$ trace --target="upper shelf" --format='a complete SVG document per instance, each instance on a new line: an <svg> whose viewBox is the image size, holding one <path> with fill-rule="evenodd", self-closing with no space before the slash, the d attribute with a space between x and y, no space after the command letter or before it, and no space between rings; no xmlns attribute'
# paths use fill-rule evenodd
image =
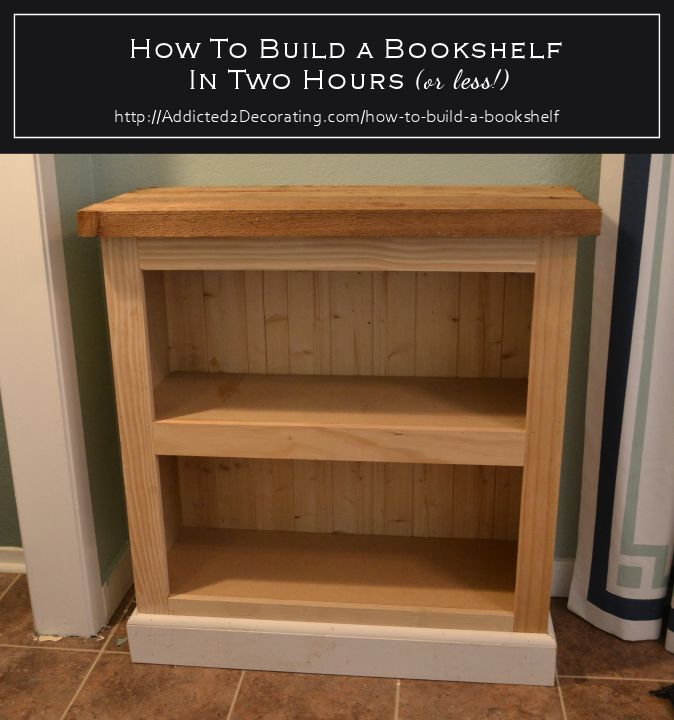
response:
<svg viewBox="0 0 674 720"><path fill-rule="evenodd" d="M496 238L570 237L599 234L601 213L600 208L569 187L548 186L325 186L234 187L176 187L139 189L89 206L78 212L78 231L81 236L124 237L399 237Z"/></svg>
<svg viewBox="0 0 674 720"><path fill-rule="evenodd" d="M157 454L268 458L502 465L524 464L526 380L509 379L260 375L233 375L210 373L171 373L155 390L156 419L153 424L154 448Z"/></svg>

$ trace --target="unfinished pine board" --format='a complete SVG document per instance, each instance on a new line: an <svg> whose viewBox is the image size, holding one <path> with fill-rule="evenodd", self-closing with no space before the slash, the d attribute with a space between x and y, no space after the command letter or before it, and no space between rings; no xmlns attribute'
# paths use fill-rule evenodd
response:
<svg viewBox="0 0 674 720"><path fill-rule="evenodd" d="M329 376L229 375L198 373L171 373L159 386L156 393L156 419L153 424L155 453L161 455L243 456L259 458L292 458L296 459L522 465L524 449L525 382L517 380Z"/></svg>
<svg viewBox="0 0 674 720"><path fill-rule="evenodd" d="M241 272L228 272L204 272L202 281L206 343L206 353L208 361L208 370L216 372L249 372L246 314L245 275ZM195 319L200 319L200 312Z"/></svg>
<svg viewBox="0 0 674 720"><path fill-rule="evenodd" d="M166 313L167 337L156 330L150 338L154 363L168 353L170 369L188 371L317 374L496 377L527 377L533 284L531 277L520 273L364 272L254 271L172 272L165 272L165 297L157 297L156 279L146 301L155 325Z"/></svg>
<svg viewBox="0 0 674 720"><path fill-rule="evenodd" d="M172 614L341 622L428 627L464 627L511 630L516 549L514 542L487 540L468 540L226 530L185 529L169 553L170 596L169 609Z"/></svg>
<svg viewBox="0 0 674 720"><path fill-rule="evenodd" d="M491 537L498 539L516 539L518 535L520 515L522 480L522 468L510 467L496 467L495 472L494 495L494 517Z"/></svg>
<svg viewBox="0 0 674 720"><path fill-rule="evenodd" d="M374 522L373 495L373 482L374 464L365 462L331 462L333 493L333 528L335 533L364 534L372 534Z"/></svg>
<svg viewBox="0 0 674 720"><path fill-rule="evenodd" d="M276 460L273 466L282 478L292 477L292 499L286 489L282 490L280 508L291 502L295 531L471 538L517 539L522 468L497 466L491 476L484 467L423 464ZM247 458L214 458L202 464L202 475L184 494L183 524L192 527L208 527L279 530L288 529L290 511L262 516L258 525L255 506L255 495L263 497L268 487L264 475L255 474L258 461ZM217 519L200 522L191 504L213 502L214 493L218 509ZM190 482L194 475L189 462L180 483ZM458 487L464 479L466 485L455 490L455 473ZM211 473L210 484L206 480L203 470ZM288 480L283 481L281 488L288 488Z"/></svg>
<svg viewBox="0 0 674 720"><path fill-rule="evenodd" d="M136 576L136 591L138 607L144 612L162 613L167 611L168 581L166 558L167 533L162 505L162 490L159 464L152 448L152 364L148 344L148 334L142 273L138 267L136 241L130 238L118 239L114 241L103 241L102 250L115 388L128 515L131 554Z"/></svg>
<svg viewBox="0 0 674 720"><path fill-rule="evenodd" d="M453 496L455 467L450 465L414 465L413 513L413 535L417 536L440 537L461 537L454 532L453 521ZM516 539L516 533L511 537L502 539Z"/></svg>
<svg viewBox="0 0 674 720"><path fill-rule="evenodd" d="M271 374L286 374L290 373L288 314L287 287L287 273L269 272L264 271L263 276L265 339L267 372Z"/></svg>
<svg viewBox="0 0 674 720"><path fill-rule="evenodd" d="M499 377L501 373L501 355L504 311L504 286L505 276L500 273L463 273L460 282L460 300L458 358L458 377Z"/></svg>
<svg viewBox="0 0 674 720"><path fill-rule="evenodd" d="M373 291L374 273L358 272L330 273L330 301L331 373L338 375L373 375L373 344L374 296Z"/></svg>
<svg viewBox="0 0 674 720"><path fill-rule="evenodd" d="M217 511L216 527L224 527L246 529L255 529L257 525L257 517L253 468L252 460L237 458L218 458L213 460L212 469L213 476L211 481L215 488Z"/></svg>
<svg viewBox="0 0 674 720"><path fill-rule="evenodd" d="M460 285L461 275L457 273L436 273L418 273L417 278L415 298L416 312L415 339L415 374L419 376L455 377L457 373L458 349L458 334L460 319Z"/></svg>
<svg viewBox="0 0 674 720"><path fill-rule="evenodd" d="M287 530L294 530L293 485L292 468L290 464L281 460L252 460L251 464L253 475L256 523L257 528L261 530L270 530L274 529Z"/></svg>
<svg viewBox="0 0 674 720"><path fill-rule="evenodd" d="M378 535L389 535L412 536L413 532L413 491L414 465L403 463L376 463L373 469L373 532Z"/></svg>
<svg viewBox="0 0 674 720"><path fill-rule="evenodd" d="M330 292L329 277L327 273L287 272L287 283L289 365L291 374L330 374L331 367L330 304Z"/></svg>
<svg viewBox="0 0 674 720"><path fill-rule="evenodd" d="M264 308L263 273L259 271L246 271L244 276L246 339L248 350L248 371L252 373L267 373L266 330ZM231 307L226 311L233 312Z"/></svg>
<svg viewBox="0 0 674 720"><path fill-rule="evenodd" d="M182 516L183 524L188 527L214 526L218 524L218 508L214 461L210 458L192 457L180 457L177 459L180 484L180 494L183 511Z"/></svg>
<svg viewBox="0 0 674 720"><path fill-rule="evenodd" d="M518 378L528 377L530 339L534 284L535 276L521 273L507 273L504 280L503 319L500 371L501 377Z"/></svg>
<svg viewBox="0 0 674 720"><path fill-rule="evenodd" d="M575 275L576 239L567 239L560 241L541 241L534 297L534 309L531 334L531 352L527 415L527 447L523 475L515 608L515 630L523 632L544 632L547 622L553 561L565 410Z"/></svg>
<svg viewBox="0 0 674 720"><path fill-rule="evenodd" d="M344 237L319 239L313 242L306 238L228 238L224 244L221 238L138 238L141 267L146 270L264 270L272 267L276 270L303 271L380 271L511 272L532 273L536 270L537 240L530 238L474 238L468 239L439 237L361 238Z"/></svg>
<svg viewBox="0 0 674 720"><path fill-rule="evenodd" d="M309 532L333 532L333 513L332 509L333 491L332 464L316 461L292 460L293 506L294 530Z"/></svg>
<svg viewBox="0 0 674 720"><path fill-rule="evenodd" d="M194 236L226 238L234 236L253 237L438 237L472 238L487 237L562 237L597 234L600 228L600 210L571 188L550 186L489 187L421 186L286 186L261 188L149 188L123 194L80 210L78 214L79 235L104 237L143 236L177 237Z"/></svg>
<svg viewBox="0 0 674 720"><path fill-rule="evenodd" d="M457 537L480 538L489 538L493 536L495 480L494 467L462 465L455 467L453 489L453 534Z"/></svg>
<svg viewBox="0 0 674 720"><path fill-rule="evenodd" d="M172 547L182 526L182 509L179 482L178 459L174 457L163 456L158 458L161 488L161 500L163 515L166 549Z"/></svg>
<svg viewBox="0 0 674 720"><path fill-rule="evenodd" d="M168 324L165 287L164 282L164 272L143 272L146 314L146 323L148 336L153 387L154 389L169 372L169 351Z"/></svg>
<svg viewBox="0 0 674 720"><path fill-rule="evenodd" d="M204 307L203 273L193 271L182 273L165 273L165 284L168 332L168 363L170 371L204 371L208 369Z"/></svg>

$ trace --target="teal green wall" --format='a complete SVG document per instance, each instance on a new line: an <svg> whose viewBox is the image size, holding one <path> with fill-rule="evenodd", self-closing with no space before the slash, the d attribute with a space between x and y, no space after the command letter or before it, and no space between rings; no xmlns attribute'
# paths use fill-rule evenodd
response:
<svg viewBox="0 0 674 720"><path fill-rule="evenodd" d="M5 431L4 417L0 397L0 547L21 547L21 541L15 500L12 483L12 477Z"/></svg>
<svg viewBox="0 0 674 720"><path fill-rule="evenodd" d="M138 187L163 185L336 184L380 183L385 184L517 184L532 183L572 185L591 199L597 198L600 156L594 155L230 155L105 155L57 156L57 169L79 380L98 544L103 578L107 577L126 541L122 488L99 253L96 241L76 238L74 222L76 208ZM568 405L556 553L559 558L575 556L582 456L583 432L594 243L590 240L582 240L579 253Z"/></svg>
<svg viewBox="0 0 674 720"><path fill-rule="evenodd" d="M108 578L128 540L126 523L117 427L99 243L92 238L78 238L76 232L76 211L95 200L95 179L90 155L56 155L56 165L65 259L86 450L99 559L102 579Z"/></svg>

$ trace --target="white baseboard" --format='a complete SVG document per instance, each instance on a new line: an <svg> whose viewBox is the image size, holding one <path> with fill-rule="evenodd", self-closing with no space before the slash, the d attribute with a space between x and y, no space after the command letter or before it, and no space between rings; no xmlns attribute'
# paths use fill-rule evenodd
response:
<svg viewBox="0 0 674 720"><path fill-rule="evenodd" d="M166 615L140 614L135 611L126 625L133 662L194 666L329 674L516 684L554 685L556 644L551 624L548 633L524 633L489 631L429 629L268 620L235 619Z"/></svg>
<svg viewBox="0 0 674 720"><path fill-rule="evenodd" d="M553 597L568 597L570 589L575 559L560 559L554 561L553 568L551 595Z"/></svg>
<svg viewBox="0 0 674 720"><path fill-rule="evenodd" d="M111 573L107 581L103 584L101 589L102 593L106 619L109 620L121 602L133 582L132 568L130 551L128 543L117 564Z"/></svg>
<svg viewBox="0 0 674 720"><path fill-rule="evenodd" d="M0 572L14 574L19 573L26 574L26 568L23 548L17 547L0 547Z"/></svg>

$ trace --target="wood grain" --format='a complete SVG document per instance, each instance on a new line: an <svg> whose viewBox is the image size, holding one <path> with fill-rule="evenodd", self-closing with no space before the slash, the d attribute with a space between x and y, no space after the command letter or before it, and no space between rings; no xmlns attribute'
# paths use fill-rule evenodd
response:
<svg viewBox="0 0 674 720"><path fill-rule="evenodd" d="M180 493L182 504L182 522L187 527L207 527L218 526L218 506L217 499L214 462L211 458L191 457L178 457L178 469L180 480Z"/></svg>
<svg viewBox="0 0 674 720"><path fill-rule="evenodd" d="M239 458L213 458L215 477L215 489L217 509L217 527L224 527L240 529L255 529L257 525L255 490L252 461Z"/></svg>
<svg viewBox="0 0 674 720"><path fill-rule="evenodd" d="M288 374L290 369L287 283L287 274L283 272L265 272L263 274L264 313L265 331L266 363L267 372L271 374Z"/></svg>
<svg viewBox="0 0 674 720"><path fill-rule="evenodd" d="M459 337L458 354L458 376L463 377L499 377L501 373L501 355L504 307L504 288L505 276L500 273L463 273L461 277L460 292Z"/></svg>
<svg viewBox="0 0 674 720"><path fill-rule="evenodd" d="M242 272L203 272L203 298L208 370L215 372L247 372L249 368L246 315L245 277ZM200 312L194 319L195 323L200 320Z"/></svg>
<svg viewBox="0 0 674 720"><path fill-rule="evenodd" d="M78 211L78 231L80 235L108 237L141 236L185 237L194 236L226 237L237 236L280 237L390 236L495 237L567 237L599 233L600 213L598 207L570 188L547 186L496 187L414 186L316 186L312 188L287 186L262 188L149 188L127 193Z"/></svg>
<svg viewBox="0 0 674 720"><path fill-rule="evenodd" d="M161 497L166 546L169 550L175 542L182 525L182 512L177 461L174 457L163 456L158 458L158 464L160 473L161 491Z"/></svg>
<svg viewBox="0 0 674 720"><path fill-rule="evenodd" d="M220 367L244 368L240 372L267 372L268 336L281 350L268 354L283 359L278 370L286 371L286 356L290 372L297 375L327 375L336 373L414 376L456 376L460 363L463 373L526 377L533 287L532 275L510 274L496 276L495 285L489 275L434 272L404 273L341 273L298 271L205 271L202 282L208 365L211 372ZM475 495L469 476L459 475L457 499L472 504L457 532L475 537L487 527L512 528L518 521L520 485L515 483L477 483L488 496ZM426 485L417 483L412 475L388 485L384 474L368 469L370 486L362 501L371 504L373 492L379 487L388 487L388 506L411 503L404 514L421 523L419 505L428 498L413 499ZM350 508L350 485L341 481L349 475L339 472L333 491L339 512L345 527L357 527L358 509ZM239 520L229 513L231 527L250 527L249 511L242 505ZM182 343L186 358L177 357L178 366L189 367L191 345ZM475 523L493 506L493 518L479 531ZM311 494L304 481L293 477L294 489ZM201 486L207 499L215 493L202 476ZM249 494L248 481L241 475L241 495ZM374 520L367 504L364 512L370 527ZM384 532L383 514L376 531ZM434 484L436 494L445 492L445 488ZM243 453L229 445L226 453ZM203 451L214 454L217 448L210 446ZM172 320L172 326L183 327L183 322ZM400 497L390 495L397 487ZM304 507L295 511L304 517ZM147 275L161 278L160 272ZM176 302L168 302L170 312Z"/></svg>
<svg viewBox="0 0 674 720"><path fill-rule="evenodd" d="M169 555L172 594L169 604L172 612L182 614L259 617L322 621L446 627L512 628L512 614L515 544L507 541L395 537L225 530L185 530Z"/></svg>
<svg viewBox="0 0 674 720"><path fill-rule="evenodd" d="M153 385L154 389L162 381L169 371L169 348L166 299L163 272L143 272L146 309L146 318Z"/></svg>
<svg viewBox="0 0 674 720"><path fill-rule="evenodd" d="M294 530L305 532L333 532L333 487L332 472L333 464L315 461L300 461L294 460L292 464Z"/></svg>
<svg viewBox="0 0 674 720"><path fill-rule="evenodd" d="M518 273L509 273L505 275L503 310L503 322L500 373L502 377L515 378L524 378L528 376L532 310L533 305L534 275Z"/></svg>
<svg viewBox="0 0 674 720"><path fill-rule="evenodd" d="M373 479L374 467L373 463L353 462L336 462L331 463L333 486L333 527L335 533L364 534L372 534L374 525L373 492Z"/></svg>
<svg viewBox="0 0 674 720"><path fill-rule="evenodd" d="M458 343L458 333L460 318L459 292L461 275L457 273L431 273L426 272L417 274L416 294L415 363L415 374L419 376L453 377L457 375Z"/></svg>
<svg viewBox="0 0 674 720"><path fill-rule="evenodd" d="M234 238L224 241L220 238L152 238L139 239L140 267L149 270L255 270L360 271L522 272L533 273L536 266L538 240L531 238L502 239L498 238L391 238L383 237L365 238L341 237L330 239L260 237Z"/></svg>
<svg viewBox="0 0 674 720"><path fill-rule="evenodd" d="M515 604L515 630L523 632L545 632L547 628L557 512L557 505L563 436L575 273L576 240L567 240L563 242L542 241L535 287L532 325L527 414L527 444L522 486L522 496Z"/></svg>
<svg viewBox="0 0 674 720"><path fill-rule="evenodd" d="M517 540L519 528L522 481L522 468L512 467L496 467L495 472L494 501L494 517L492 537L498 539Z"/></svg>
<svg viewBox="0 0 674 720"><path fill-rule="evenodd" d="M455 467L451 465L414 465L414 494L413 499L414 513L412 534L416 536L441 537L461 537L455 533L453 525L453 494Z"/></svg>
<svg viewBox="0 0 674 720"><path fill-rule="evenodd" d="M102 252L121 447L132 559L135 575L137 604L140 612L165 613L168 609L168 580L166 535L162 502L162 486L157 459L152 448L151 422L153 417L152 396L152 364L149 353L143 278L138 267L136 241L132 237L102 242Z"/></svg>
<svg viewBox="0 0 674 720"><path fill-rule="evenodd" d="M282 460L251 460L254 482L256 526L263 530L271 529L294 530L293 485L292 466Z"/></svg>
<svg viewBox="0 0 674 720"><path fill-rule="evenodd" d="M274 466L292 477L292 511L295 531L360 534L409 535L420 537L481 537L516 541L518 532L522 469L514 467L494 467L493 482L486 490L480 467L395 463L391 474L387 465L366 462L285 460ZM258 529L256 514L253 459L247 458L212 458L215 477L214 487L194 485L184 498L190 503L201 491L206 498L216 495L217 518L201 525L189 506L186 526L280 530L288 527L287 514L269 515ZM469 481L463 491L454 492L454 474ZM175 461L173 457L161 456L160 461ZM284 498L288 497L287 485L283 484ZM188 470L190 479L195 476ZM203 485L206 475L201 475Z"/></svg>
<svg viewBox="0 0 674 720"><path fill-rule="evenodd" d="M525 383L520 380L358 377L344 376L238 375L171 373L156 390L156 419L153 424L154 448L159 455L229 456L236 453L247 457L445 463L476 463L499 465L521 465L524 446Z"/></svg>
<svg viewBox="0 0 674 720"><path fill-rule="evenodd" d="M168 363L170 371L208 371L206 340L203 280L203 274L195 270L182 273L165 273L165 285L168 325L168 334L169 352Z"/></svg>

